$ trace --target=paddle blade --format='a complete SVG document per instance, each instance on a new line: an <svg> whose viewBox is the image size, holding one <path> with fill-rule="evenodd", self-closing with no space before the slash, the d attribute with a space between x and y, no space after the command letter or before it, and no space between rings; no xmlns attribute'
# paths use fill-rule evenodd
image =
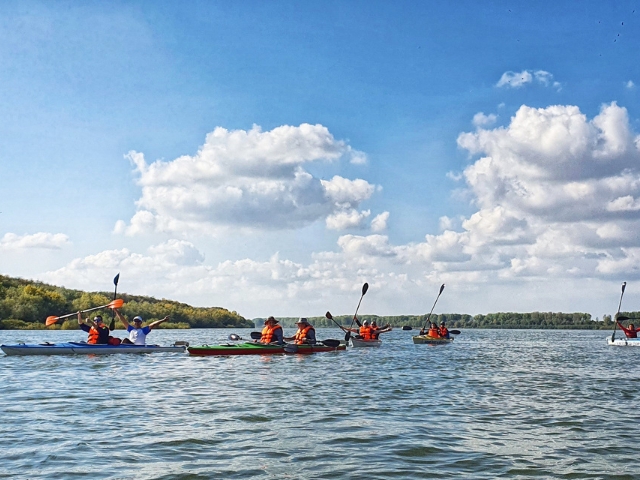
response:
<svg viewBox="0 0 640 480"><path fill-rule="evenodd" d="M369 287L368 283L365 282L362 288L362 295L364 296L366 293Z"/></svg>
<svg viewBox="0 0 640 480"><path fill-rule="evenodd" d="M113 282L116 287L118 285L119 277L120 274L119 273L114 277Z"/></svg>
<svg viewBox="0 0 640 480"><path fill-rule="evenodd" d="M631 318L626 316L620 315L615 318L619 321L625 321L630 319Z"/></svg>
<svg viewBox="0 0 640 480"><path fill-rule="evenodd" d="M262 338L262 334L259 332L251 332L250 335L251 338L255 340L260 340L258 339Z"/></svg>
<svg viewBox="0 0 640 480"><path fill-rule="evenodd" d="M122 307L124 303L124 300L122 299L117 299L109 303L108 308L116 309Z"/></svg>
<svg viewBox="0 0 640 480"><path fill-rule="evenodd" d="M339 340L331 339L327 339L320 342L326 346L330 347L335 348L339 347L340 343L340 341Z"/></svg>
<svg viewBox="0 0 640 480"><path fill-rule="evenodd" d="M242 338L236 334L230 334L228 337L229 340L237 341L238 340L242 340Z"/></svg>
<svg viewBox="0 0 640 480"><path fill-rule="evenodd" d="M445 287L445 284L442 284L439 291L439 296L442 293Z"/></svg>
<svg viewBox="0 0 640 480"><path fill-rule="evenodd" d="M623 282L622 287L622 293L624 293L626 286L626 282Z"/></svg>
<svg viewBox="0 0 640 480"><path fill-rule="evenodd" d="M333 318L330 312L328 310L325 315L327 319L328 319L332 320Z"/></svg>
<svg viewBox="0 0 640 480"><path fill-rule="evenodd" d="M351 336L351 332L349 331L348 330L345 334L345 338L344 336L345 342L348 342Z"/></svg>
<svg viewBox="0 0 640 480"><path fill-rule="evenodd" d="M286 353L297 353L298 351L298 345L292 344L286 344L284 347L285 354Z"/></svg>
<svg viewBox="0 0 640 480"><path fill-rule="evenodd" d="M451 334L458 335L462 332L459 330L449 330L450 335Z"/></svg>
<svg viewBox="0 0 640 480"><path fill-rule="evenodd" d="M45 325L48 326L52 325L56 323L59 317L55 316L50 316L46 318Z"/></svg>

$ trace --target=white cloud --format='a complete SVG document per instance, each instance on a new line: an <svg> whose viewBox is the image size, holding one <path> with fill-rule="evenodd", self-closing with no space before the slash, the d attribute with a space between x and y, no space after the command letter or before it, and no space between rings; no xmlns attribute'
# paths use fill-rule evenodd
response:
<svg viewBox="0 0 640 480"><path fill-rule="evenodd" d="M349 209L330 215L326 220L326 225L329 230L344 230L352 228L362 228L363 223L370 214L370 210L359 212L354 209Z"/></svg>
<svg viewBox="0 0 640 480"><path fill-rule="evenodd" d="M474 126L479 127L483 127L493 125L497 119L497 115L493 114L486 115L482 112L479 112L474 115L472 122Z"/></svg>
<svg viewBox="0 0 640 480"><path fill-rule="evenodd" d="M387 210L374 218L371 223L371 230L374 232L379 232L383 231L387 229L387 224L390 214Z"/></svg>
<svg viewBox="0 0 640 480"><path fill-rule="evenodd" d="M632 81L630 80L625 83L625 87L628 89L634 89L635 87L635 83Z"/></svg>
<svg viewBox="0 0 640 480"><path fill-rule="evenodd" d="M299 228L323 219L329 224L339 224L335 219L345 217L345 212L354 210L375 191L375 187L362 179L351 180L336 176L327 181L316 178L306 171L304 165L316 162L332 162L348 157L354 164L366 163L366 156L342 141L335 140L325 126L304 124L298 127L282 126L264 133L257 125L247 131L242 130L230 131L219 127L207 135L205 143L194 156L183 156L171 161L158 161L148 164L141 153L129 152L128 157L135 167L142 190L142 197L136 202L138 209L126 227L118 220L113 232L131 235L149 232L216 234L225 229L268 230Z"/></svg>
<svg viewBox="0 0 640 480"><path fill-rule="evenodd" d="M543 70L532 71L530 70L524 70L521 72L508 71L503 74L496 85L497 87L514 88L521 88L528 84L536 83L543 86L548 87L550 86L558 90L562 89L559 82L553 80L553 75L550 73Z"/></svg>
<svg viewBox="0 0 640 480"><path fill-rule="evenodd" d="M21 236L13 233L6 233L0 240L0 249L14 250L23 249L60 249L70 244L68 236L64 234L60 233L55 234L43 232L39 232L34 234L26 234Z"/></svg>

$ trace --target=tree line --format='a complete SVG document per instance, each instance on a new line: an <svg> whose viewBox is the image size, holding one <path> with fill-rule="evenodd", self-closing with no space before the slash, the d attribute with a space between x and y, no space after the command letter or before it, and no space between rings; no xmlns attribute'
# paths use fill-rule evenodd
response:
<svg viewBox="0 0 640 480"><path fill-rule="evenodd" d="M613 323L611 315L604 315L602 320L592 318L590 313L534 312L528 313L506 312L473 315L463 314L432 314L429 320L438 324L443 320L449 328L527 329L613 329ZM416 315L382 316L363 314L358 317L361 322L365 320L375 320L379 326L389 324L395 328L410 326L414 328L420 328L426 325L428 314ZM309 321L316 327L336 327L335 323L325 317L309 317ZM352 315L337 315L332 317L341 325L348 326L352 323ZM297 318L289 317L278 318L282 326L293 327ZM633 312L620 314L631 317L640 317Z"/></svg>
<svg viewBox="0 0 640 480"><path fill-rule="evenodd" d="M51 327L45 327L45 321L48 316L59 316L108 304L113 300L113 293L105 292L87 292L49 285L41 282L37 282L0 275L0 329L34 329L49 328L78 329L77 317L72 317ZM169 315L170 321L159 326L163 328L222 328L226 327L245 328L253 328L253 322L242 317L237 312L218 307L201 308L165 299L158 300L152 297L125 294L117 294L125 302L120 311L128 319L140 314L146 323L157 320ZM100 313L108 324L112 314L111 310L105 309L101 311L90 312L91 317ZM123 327L118 321L116 327Z"/></svg>

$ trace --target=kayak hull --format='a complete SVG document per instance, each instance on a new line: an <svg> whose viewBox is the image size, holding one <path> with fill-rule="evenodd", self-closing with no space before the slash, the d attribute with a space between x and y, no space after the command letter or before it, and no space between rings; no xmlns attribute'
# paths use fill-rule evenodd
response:
<svg viewBox="0 0 640 480"><path fill-rule="evenodd" d="M1 345L0 348L6 355L72 355L76 354L95 355L124 354L159 353L165 353L169 352L182 353L186 351L186 346L130 345L99 345L76 342L64 342L66 343L48 344L29 344Z"/></svg>
<svg viewBox="0 0 640 480"><path fill-rule="evenodd" d="M607 339L607 344L611 346L640 346L640 338L616 338L613 342L609 336Z"/></svg>
<svg viewBox="0 0 640 480"><path fill-rule="evenodd" d="M449 344L453 342L454 338L445 339L443 338L434 338L427 335L418 335L413 337L413 343L416 344L442 345Z"/></svg>
<svg viewBox="0 0 640 480"><path fill-rule="evenodd" d="M350 339L350 343L351 347L359 348L360 347L379 347L382 345L382 341L380 339L372 340L356 339L358 338L351 337Z"/></svg>
<svg viewBox="0 0 640 480"><path fill-rule="evenodd" d="M291 353L306 354L345 350L347 346L341 345L334 347L330 347L322 344L314 345L297 345L296 352L286 352L285 346L273 345L263 345L255 343L244 343L240 344L233 344L192 346L187 348L190 355L197 356L220 356L243 355L267 355Z"/></svg>

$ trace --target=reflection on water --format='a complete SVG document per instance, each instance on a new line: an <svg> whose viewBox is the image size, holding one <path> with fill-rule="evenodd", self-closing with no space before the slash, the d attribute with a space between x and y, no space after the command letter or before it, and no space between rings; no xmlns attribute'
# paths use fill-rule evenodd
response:
<svg viewBox="0 0 640 480"><path fill-rule="evenodd" d="M9 478L309 478L389 479L396 478L639 478L636 459L640 433L634 414L638 406L637 365L640 349L606 346L607 332L466 330L449 346L413 345L410 331L395 330L384 336L384 346L310 355L191 357L185 354L25 357L0 357L0 453L0 477ZM192 344L225 343L230 332L248 338L250 330L154 330L147 340L162 345L185 339ZM82 340L83 332L1 331L0 343ZM343 338L338 329L318 329L319 338Z"/></svg>

